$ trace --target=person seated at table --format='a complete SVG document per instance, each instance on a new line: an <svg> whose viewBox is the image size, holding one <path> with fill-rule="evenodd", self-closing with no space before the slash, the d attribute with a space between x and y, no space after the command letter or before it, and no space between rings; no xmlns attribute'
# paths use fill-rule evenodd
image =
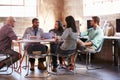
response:
<svg viewBox="0 0 120 80"><path fill-rule="evenodd" d="M62 35L64 30L63 31L63 26L61 21L56 21L55 24L54 29L52 29L48 32L54 35L53 36L53 37L57 36L61 36ZM58 70L56 69L58 65L57 62L57 57L53 55L52 58L52 63L53 67L52 71L55 72ZM58 44L55 42L51 42L50 45L50 50L51 54L55 54L56 50ZM62 66L62 60L60 56L59 61Z"/></svg>
<svg viewBox="0 0 120 80"><path fill-rule="evenodd" d="M78 42L78 49L82 51L83 52L87 49L93 51L97 50L99 48L103 41L104 37L104 33L100 26L99 27L100 18L97 16L93 16L91 21L90 24L90 25L93 27L89 29L85 32L83 32L79 35L84 36L88 36L88 37L87 41L84 42L80 40Z"/></svg>
<svg viewBox="0 0 120 80"><path fill-rule="evenodd" d="M67 24L66 28L61 37L57 38L59 37L56 37L56 41L59 43L60 40L64 40L63 41L62 45L60 42L58 49L57 47L56 53L60 55L68 55L71 54L72 55L71 60L68 66L69 71L70 70L73 70L74 68L74 55L76 54L74 54L76 50L77 41L78 35L76 26L74 18L71 16L67 16L65 20ZM69 51L69 54L68 53Z"/></svg>
<svg viewBox="0 0 120 80"><path fill-rule="evenodd" d="M40 27L39 29L39 20L37 18L33 18L35 19L32 19L32 27L28 27L25 31L24 36L23 34L23 39L24 39L28 38L28 35L30 39L38 39L39 38L40 39L43 33L43 31ZM25 49L26 49L28 54L31 54L35 51L41 51L43 55L44 54L47 52L47 48L49 48L47 46L42 44L39 42L35 42L33 43L28 43L25 45ZM47 59L44 58L39 58L38 61L38 69L42 70L46 70L46 68L43 62ZM35 59L33 58L29 58L29 59L31 66L30 70L33 71L34 71Z"/></svg>
<svg viewBox="0 0 120 80"><path fill-rule="evenodd" d="M17 37L13 29L14 28L15 20L13 17L8 17L6 23L2 28L1 26L0 33L0 54L7 54L10 56L5 59L1 61L0 62L0 69L4 67L4 66L8 66L8 67L13 63L13 64L21 58L21 57L20 53L17 52L11 49L12 40L17 40ZM11 62L11 57L12 59L12 63Z"/></svg>

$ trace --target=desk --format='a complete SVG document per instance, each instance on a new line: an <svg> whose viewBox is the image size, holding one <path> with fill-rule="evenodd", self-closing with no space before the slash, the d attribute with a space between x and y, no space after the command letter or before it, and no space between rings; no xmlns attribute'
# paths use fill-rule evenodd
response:
<svg viewBox="0 0 120 80"><path fill-rule="evenodd" d="M104 39L111 39L114 40L112 39L116 40L120 39L120 37L116 36L104 36Z"/></svg>
<svg viewBox="0 0 120 80"><path fill-rule="evenodd" d="M115 50L116 40L119 40L120 38L120 37L116 36L104 36L104 39L112 40L112 56L113 64L114 66L116 62L115 61L116 59L115 54ZM118 55L116 56L118 56L117 61L118 69L119 71L120 60L120 56ZM117 54L119 54L118 52Z"/></svg>
<svg viewBox="0 0 120 80"><path fill-rule="evenodd" d="M39 42L54 42L56 40L52 39L44 39L40 40L13 40L13 43L18 43L19 51L19 53L23 53L20 51L22 50L21 47L21 43L26 43ZM21 69L21 65L25 55L25 53L24 51L22 58L20 59L20 63L18 68L17 71L17 72L21 74L22 70Z"/></svg>
<svg viewBox="0 0 120 80"><path fill-rule="evenodd" d="M28 40L24 39L26 40L13 40L13 42L22 43L26 43L39 42L54 42L56 40L52 39L48 39L36 40Z"/></svg>
<svg viewBox="0 0 120 80"><path fill-rule="evenodd" d="M117 40L120 39L120 37L116 36L104 36L104 39L113 39ZM82 36L84 37L80 37L80 39L88 39L88 36Z"/></svg>
<svg viewBox="0 0 120 80"><path fill-rule="evenodd" d="M116 36L104 36L104 39L107 40L112 40L112 60L114 65L115 63L115 58L116 60L115 53L115 41L120 39L120 37ZM119 55L117 60L118 60L117 66L118 64L118 71L119 69L120 61L120 57ZM88 36L82 36L84 37L80 37L80 39L88 39Z"/></svg>

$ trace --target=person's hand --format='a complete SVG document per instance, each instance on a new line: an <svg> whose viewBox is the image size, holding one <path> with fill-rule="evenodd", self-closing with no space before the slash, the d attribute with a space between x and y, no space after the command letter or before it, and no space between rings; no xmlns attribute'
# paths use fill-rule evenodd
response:
<svg viewBox="0 0 120 80"><path fill-rule="evenodd" d="M53 39L54 37L54 40L57 36L57 34L55 32L52 36Z"/></svg>
<svg viewBox="0 0 120 80"><path fill-rule="evenodd" d="M55 35L52 35L52 38L55 39Z"/></svg>
<svg viewBox="0 0 120 80"><path fill-rule="evenodd" d="M30 36L30 39L37 39L37 36Z"/></svg>
<svg viewBox="0 0 120 80"><path fill-rule="evenodd" d="M59 40L58 37L55 37L55 41L56 43L60 41Z"/></svg>
<svg viewBox="0 0 120 80"><path fill-rule="evenodd" d="M22 38L18 38L15 40L22 40Z"/></svg>
<svg viewBox="0 0 120 80"><path fill-rule="evenodd" d="M85 43L83 41L79 40L78 42L81 46L85 46Z"/></svg>
<svg viewBox="0 0 120 80"><path fill-rule="evenodd" d="M17 39L20 40L22 40L22 38Z"/></svg>

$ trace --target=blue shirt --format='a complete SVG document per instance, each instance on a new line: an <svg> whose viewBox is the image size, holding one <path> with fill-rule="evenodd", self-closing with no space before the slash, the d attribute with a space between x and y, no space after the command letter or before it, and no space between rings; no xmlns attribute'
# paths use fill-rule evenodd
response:
<svg viewBox="0 0 120 80"><path fill-rule="evenodd" d="M102 29L98 26L96 29L92 28L89 29L85 32L81 33L81 36L88 36L88 38L86 42L92 42L93 45L91 46L94 46L97 50L99 48L102 43L104 38L104 34Z"/></svg>
<svg viewBox="0 0 120 80"><path fill-rule="evenodd" d="M23 37L23 39L27 39L27 35L29 34L29 36L34 36L42 38L41 37L43 33L43 30L40 28L37 29L37 32L34 31L36 30L32 27L28 27L25 31ZM26 43L24 47L25 49L29 46L33 45L37 45L41 43L37 42L33 42L35 43Z"/></svg>
<svg viewBox="0 0 120 80"><path fill-rule="evenodd" d="M33 27L28 27L25 31L24 35L23 36L24 39L26 39L28 34L31 36L35 36L41 37L43 33L43 30L40 28L39 27L36 33L36 35L35 35L35 31Z"/></svg>

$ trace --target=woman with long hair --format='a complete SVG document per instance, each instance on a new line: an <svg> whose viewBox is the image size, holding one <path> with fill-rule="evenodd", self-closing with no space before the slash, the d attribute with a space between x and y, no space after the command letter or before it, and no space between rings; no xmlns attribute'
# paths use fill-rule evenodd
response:
<svg viewBox="0 0 120 80"><path fill-rule="evenodd" d="M71 61L69 66L68 67L69 70L73 70L74 68L74 54L72 53L74 53L76 49L77 41L78 36L75 22L74 18L71 16L67 16L65 20L66 21L66 25L67 25L65 30L60 38L56 38L56 41L59 41L61 38L63 41L63 42L59 47L57 50L57 54L64 55L66 55L73 54L71 58ZM70 53L64 53L66 52L72 52Z"/></svg>
<svg viewBox="0 0 120 80"><path fill-rule="evenodd" d="M60 22L59 20L55 22L55 25L53 30L52 28L49 32L57 36L61 36L62 35L64 30L63 31L63 26L61 20ZM57 57L56 56L52 56L52 64L53 66L52 71L55 72L58 70L56 69L58 65L57 62ZM57 43L55 42L51 42L50 45L50 50L51 54L55 54L57 46ZM59 61L62 66L62 60L60 56Z"/></svg>

